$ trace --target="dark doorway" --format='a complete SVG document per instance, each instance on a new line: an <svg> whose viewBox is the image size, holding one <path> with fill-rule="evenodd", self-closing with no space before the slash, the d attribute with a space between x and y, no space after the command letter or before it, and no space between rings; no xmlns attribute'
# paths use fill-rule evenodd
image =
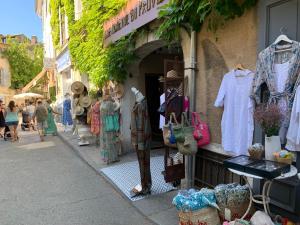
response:
<svg viewBox="0 0 300 225"><path fill-rule="evenodd" d="M162 74L145 74L145 81L146 93L148 105L148 109L150 117L151 126L152 132L152 140L156 142L161 142L161 144L163 140L162 136L162 132L160 128L159 129L160 114L158 113L158 109L160 105L160 96L163 92L162 88L162 84L159 81L159 77L164 75Z"/></svg>

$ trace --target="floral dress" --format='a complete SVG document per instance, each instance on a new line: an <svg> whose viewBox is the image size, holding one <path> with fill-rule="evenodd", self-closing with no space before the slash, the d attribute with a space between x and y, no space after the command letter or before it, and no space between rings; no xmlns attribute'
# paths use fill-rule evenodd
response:
<svg viewBox="0 0 300 225"><path fill-rule="evenodd" d="M100 140L100 153L103 160L105 162L108 164L119 160L119 154L121 147L119 136L119 132L113 131L106 131L105 126L106 126L105 121L105 117L111 115L115 113L118 113L116 109L117 108L117 104L110 100L104 100L101 104L100 109L101 119Z"/></svg>
<svg viewBox="0 0 300 225"><path fill-rule="evenodd" d="M93 105L91 115L91 133L98 136L100 133L100 102L98 101Z"/></svg>

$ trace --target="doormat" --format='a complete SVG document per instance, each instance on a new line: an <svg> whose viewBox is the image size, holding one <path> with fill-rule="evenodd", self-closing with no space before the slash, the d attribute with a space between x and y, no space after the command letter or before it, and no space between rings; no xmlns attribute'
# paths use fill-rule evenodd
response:
<svg viewBox="0 0 300 225"><path fill-rule="evenodd" d="M137 201L149 196L154 195L165 193L176 189L172 184L166 183L162 174L162 171L164 171L164 159L163 155L158 157L151 157L151 168L152 184L151 195L144 196L140 196L130 197L130 190L140 183L140 175L138 161L130 162L115 166L113 166L101 169L100 172L106 176L122 193L132 201Z"/></svg>

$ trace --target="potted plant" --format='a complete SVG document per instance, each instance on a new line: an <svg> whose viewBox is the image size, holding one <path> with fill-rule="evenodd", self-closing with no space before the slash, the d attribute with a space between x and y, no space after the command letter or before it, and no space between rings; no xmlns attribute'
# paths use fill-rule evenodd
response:
<svg viewBox="0 0 300 225"><path fill-rule="evenodd" d="M279 134L279 131L282 123L283 115L279 107L275 104L271 104L267 105L263 104L257 107L254 112L254 116L255 120L259 123L265 134L265 158L268 160L274 160L274 158L273 153L281 150L281 146Z"/></svg>

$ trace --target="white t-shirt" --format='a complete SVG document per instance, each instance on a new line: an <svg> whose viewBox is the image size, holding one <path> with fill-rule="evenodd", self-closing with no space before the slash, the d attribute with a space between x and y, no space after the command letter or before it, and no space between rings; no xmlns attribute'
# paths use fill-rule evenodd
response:
<svg viewBox="0 0 300 225"><path fill-rule="evenodd" d="M292 109L290 122L289 127L287 134L287 143L286 148L291 151L300 151L300 86L298 86L295 96Z"/></svg>
<svg viewBox="0 0 300 225"><path fill-rule="evenodd" d="M26 111L31 114L33 114L35 111L35 106L33 105L29 105L26 107Z"/></svg>
<svg viewBox="0 0 300 225"><path fill-rule="evenodd" d="M222 145L225 151L229 152L233 152L238 155L243 154L247 154L248 147L252 145L254 125L253 116L254 105L250 97L250 95L254 73L249 70L233 70L228 73L224 75L218 95L215 102L215 107L220 107L224 106L224 110L221 123L222 131Z"/></svg>

